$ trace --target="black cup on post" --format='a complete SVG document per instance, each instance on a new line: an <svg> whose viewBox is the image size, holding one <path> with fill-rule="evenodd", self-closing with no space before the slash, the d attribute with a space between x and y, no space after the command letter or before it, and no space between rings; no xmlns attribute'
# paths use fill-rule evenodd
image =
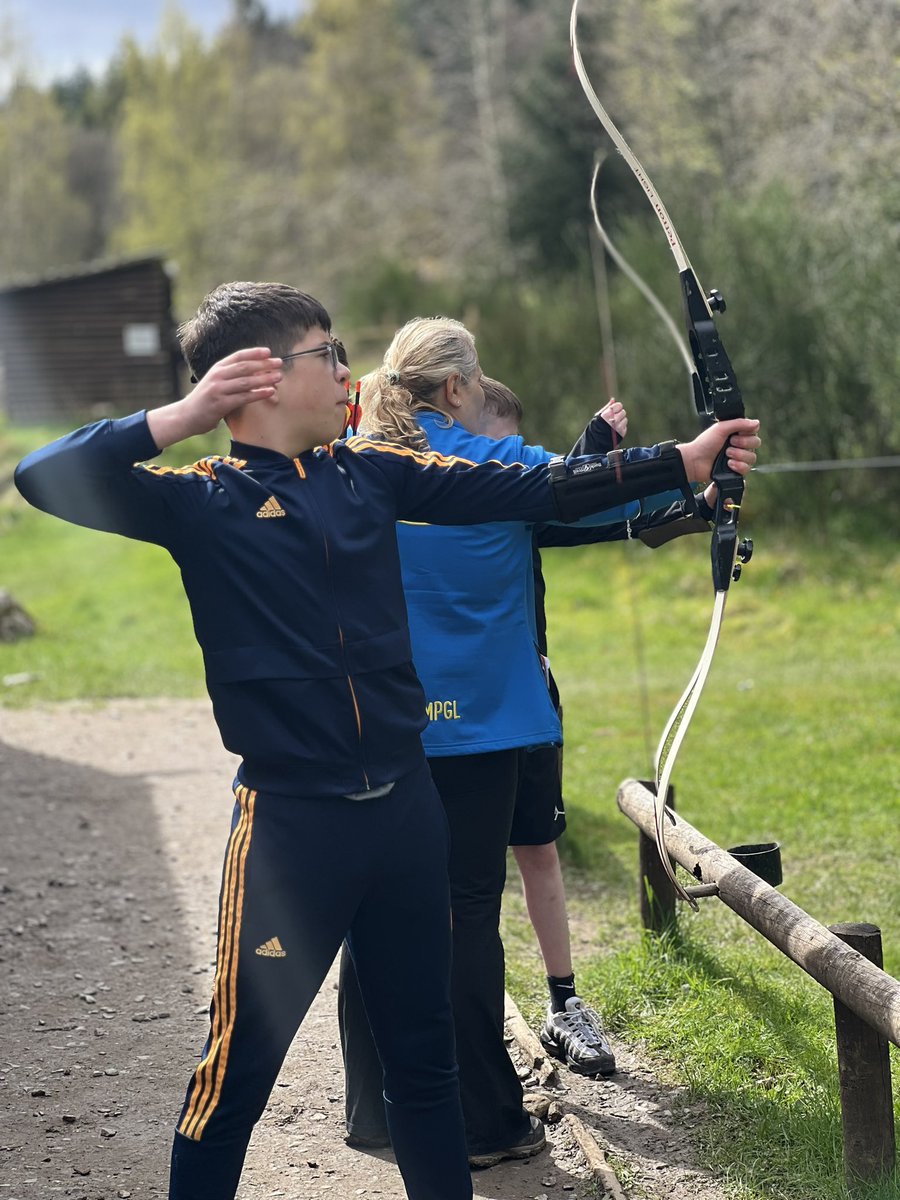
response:
<svg viewBox="0 0 900 1200"><path fill-rule="evenodd" d="M783 880L780 847L778 842L741 845L730 848L726 851L740 863L773 887L779 886Z"/></svg>

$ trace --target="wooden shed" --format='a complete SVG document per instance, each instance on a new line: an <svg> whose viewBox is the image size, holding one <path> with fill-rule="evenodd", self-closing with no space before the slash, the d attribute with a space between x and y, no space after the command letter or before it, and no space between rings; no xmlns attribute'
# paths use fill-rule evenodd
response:
<svg viewBox="0 0 900 1200"><path fill-rule="evenodd" d="M178 398L181 390L181 358L175 338L170 279L162 257L146 257L127 260L103 261L36 279L0 285L0 411L15 424L55 423L126 414L143 407L153 408Z"/></svg>

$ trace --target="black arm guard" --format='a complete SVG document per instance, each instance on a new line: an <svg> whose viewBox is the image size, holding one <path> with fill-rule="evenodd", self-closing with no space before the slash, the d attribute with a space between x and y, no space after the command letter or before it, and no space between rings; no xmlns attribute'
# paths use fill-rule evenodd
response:
<svg viewBox="0 0 900 1200"><path fill-rule="evenodd" d="M552 491L559 520L566 523L645 497L674 490L680 490L693 511L694 502L684 468L683 461L673 442L659 444L655 457L636 460L628 459L629 451L616 450L602 458L569 461L560 457L552 459L549 465Z"/></svg>

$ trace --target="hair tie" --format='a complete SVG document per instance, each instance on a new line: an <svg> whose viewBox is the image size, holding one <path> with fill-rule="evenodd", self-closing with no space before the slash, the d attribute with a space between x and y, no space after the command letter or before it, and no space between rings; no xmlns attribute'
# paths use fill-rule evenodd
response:
<svg viewBox="0 0 900 1200"><path fill-rule="evenodd" d="M393 387L400 383L400 374L395 370L388 370L387 375L388 381Z"/></svg>

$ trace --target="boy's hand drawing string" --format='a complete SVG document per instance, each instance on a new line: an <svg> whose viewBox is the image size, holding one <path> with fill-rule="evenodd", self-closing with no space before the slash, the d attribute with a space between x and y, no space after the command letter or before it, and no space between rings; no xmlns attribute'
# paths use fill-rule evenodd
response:
<svg viewBox="0 0 900 1200"><path fill-rule="evenodd" d="M690 356L689 365L694 403L703 429L714 422L744 416L744 404L733 369L718 335L712 310L722 313L726 308L721 294L714 290L707 295L701 287L667 211L647 173L601 103L585 69L578 42L577 23L579 0L573 0L570 21L570 40L577 77L596 116L641 185L662 226L678 268ZM665 846L666 796L677 756L709 674L722 623L730 581L740 575L740 563L748 561L753 550L750 541L738 542L737 529L744 488L743 478L728 467L726 446L713 466L712 481L717 488L711 547L711 562L715 600L708 637L696 669L664 728L656 753L656 790L655 817L656 843L664 867L678 895L696 910L697 904L678 881ZM592 184L592 208L596 216L593 194L596 172ZM601 238L608 244L602 228L598 228Z"/></svg>

